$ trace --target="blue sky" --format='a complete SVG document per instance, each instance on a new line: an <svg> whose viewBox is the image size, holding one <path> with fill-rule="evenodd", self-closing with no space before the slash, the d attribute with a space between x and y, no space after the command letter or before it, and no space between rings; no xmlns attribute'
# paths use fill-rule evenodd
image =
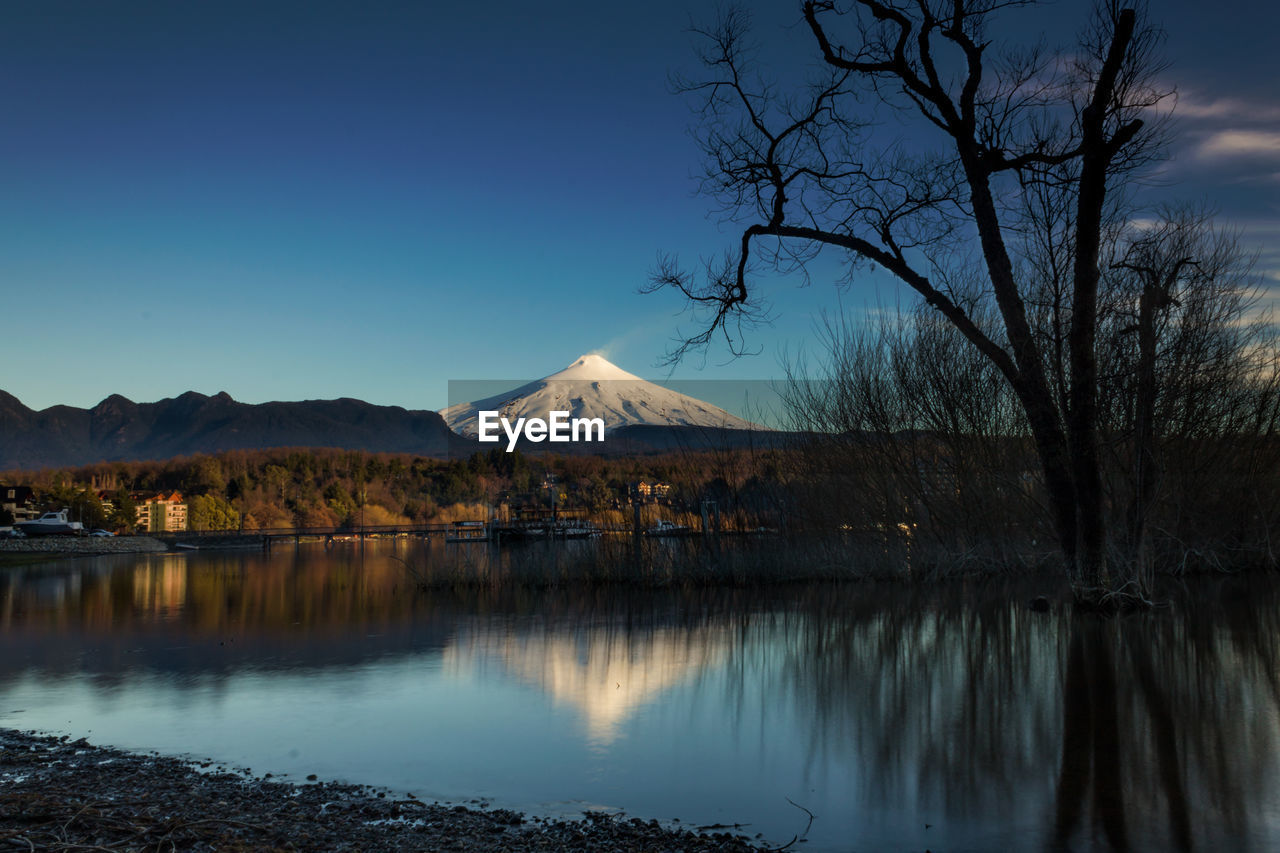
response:
<svg viewBox="0 0 1280 853"><path fill-rule="evenodd" d="M693 191L698 161L687 103L667 90L668 72L693 68L688 21L712 15L711 2L598 3L258 2L43 2L6 5L0 36L0 281L4 321L0 386L33 408L92 405L112 392L147 402L192 389L252 402L349 396L412 408L442 408L449 378L535 378L558 370L586 351L600 350L626 370L651 377L676 330L690 326L673 294L639 295L659 250L690 259L720 252L735 235ZM1178 137L1159 192L1211 201L1226 220L1246 228L1262 272L1280 280L1280 55L1273 48L1280 11L1172 0L1157 5L1169 34L1167 79L1180 90ZM731 361L722 349L680 366L675 376L719 380L779 376L778 353L802 345L822 309L859 309L893 297L892 287L871 277L842 295L820 280L805 290L777 282L767 292L777 320L750 337L760 355ZM1022 17L1032 29L1072 33L1087 4L1062 1ZM797 3L754 4L763 37L798 19Z"/></svg>

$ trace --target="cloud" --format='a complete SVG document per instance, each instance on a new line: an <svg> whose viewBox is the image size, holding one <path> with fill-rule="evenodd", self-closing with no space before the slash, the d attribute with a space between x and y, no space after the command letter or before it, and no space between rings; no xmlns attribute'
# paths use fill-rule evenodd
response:
<svg viewBox="0 0 1280 853"><path fill-rule="evenodd" d="M1232 219L1233 224L1241 228L1246 234L1258 236L1265 235L1269 238L1280 237L1280 219L1268 217L1249 217L1236 217Z"/></svg>
<svg viewBox="0 0 1280 853"><path fill-rule="evenodd" d="M1198 156L1211 159L1230 157L1251 157L1280 158L1280 131L1241 129L1236 128L1218 131L1207 136L1197 147Z"/></svg>
<svg viewBox="0 0 1280 853"><path fill-rule="evenodd" d="M1233 122L1264 123L1280 122L1280 104L1259 102L1233 97L1221 97L1202 100L1199 95L1179 94L1174 114L1180 117L1198 120L1229 120Z"/></svg>
<svg viewBox="0 0 1280 853"><path fill-rule="evenodd" d="M1195 146L1195 153L1200 159L1219 160L1233 158L1266 159L1280 159L1280 102L1237 96L1213 96L1202 92L1178 94L1174 115L1191 123L1197 129L1190 134L1201 139Z"/></svg>

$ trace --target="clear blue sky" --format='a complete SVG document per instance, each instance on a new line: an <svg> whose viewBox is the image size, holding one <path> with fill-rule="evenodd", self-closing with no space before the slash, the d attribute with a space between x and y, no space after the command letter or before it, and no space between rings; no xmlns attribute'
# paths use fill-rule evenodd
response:
<svg viewBox="0 0 1280 853"><path fill-rule="evenodd" d="M690 258L719 252L734 236L693 193L697 161L687 104L667 90L668 71L692 68L690 18L709 19L712 2L306 2L134 2L42 0L5 4L0 39L0 293L3 304L0 386L36 409L62 403L88 407L112 392L146 402L192 389L252 402L349 396L412 408L442 408L449 378L532 378L556 371L584 352L598 349L630 372L651 376L676 329L688 325L673 294L638 295L659 249ZM1168 31L1169 80L1183 93L1178 143L1164 176L1176 194L1214 201L1226 219L1247 227L1264 269L1280 286L1280 54L1274 48L1280 13L1261 4L1173 0L1156 4ZM682 366L675 375L711 379L779 376L778 353L808 337L817 311L838 306L835 289L818 281L810 289L774 288L769 295L779 319L751 337L763 353L729 363L721 350ZM1060 2L1022 17L1056 35L1072 33L1086 3ZM798 3L756 4L762 36L798 19ZM846 309L876 302L876 282L866 280L841 297Z"/></svg>

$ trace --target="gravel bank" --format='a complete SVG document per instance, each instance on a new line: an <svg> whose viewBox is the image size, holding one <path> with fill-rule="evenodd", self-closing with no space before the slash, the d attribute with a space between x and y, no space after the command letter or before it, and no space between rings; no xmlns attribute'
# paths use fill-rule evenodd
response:
<svg viewBox="0 0 1280 853"><path fill-rule="evenodd" d="M163 542L147 536L92 537L88 536L48 536L25 539L0 539L0 553L99 554L161 552L169 550Z"/></svg>
<svg viewBox="0 0 1280 853"><path fill-rule="evenodd" d="M594 815L572 821L531 818L508 810L475 810L460 806L428 804L381 789L322 782L298 785L185 761L94 746L86 742L0 729L0 850L351 851L675 851L741 853L760 850L744 838L721 832L698 833L665 829L656 822L618 816Z"/></svg>

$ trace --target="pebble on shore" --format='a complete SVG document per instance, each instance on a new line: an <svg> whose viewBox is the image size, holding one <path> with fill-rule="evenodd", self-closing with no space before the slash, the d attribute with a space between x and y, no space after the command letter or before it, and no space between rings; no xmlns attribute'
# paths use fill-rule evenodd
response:
<svg viewBox="0 0 1280 853"><path fill-rule="evenodd" d="M382 789L332 783L297 784L214 768L213 762L194 763L156 754L140 754L91 745L87 741L0 729L0 846L18 850L129 849L172 849L188 851L362 851L366 850L501 851L675 851L738 853L761 850L743 837L726 833L700 833L664 828L657 821L594 813L577 820L538 819L503 809L477 810L458 805L429 804Z"/></svg>

